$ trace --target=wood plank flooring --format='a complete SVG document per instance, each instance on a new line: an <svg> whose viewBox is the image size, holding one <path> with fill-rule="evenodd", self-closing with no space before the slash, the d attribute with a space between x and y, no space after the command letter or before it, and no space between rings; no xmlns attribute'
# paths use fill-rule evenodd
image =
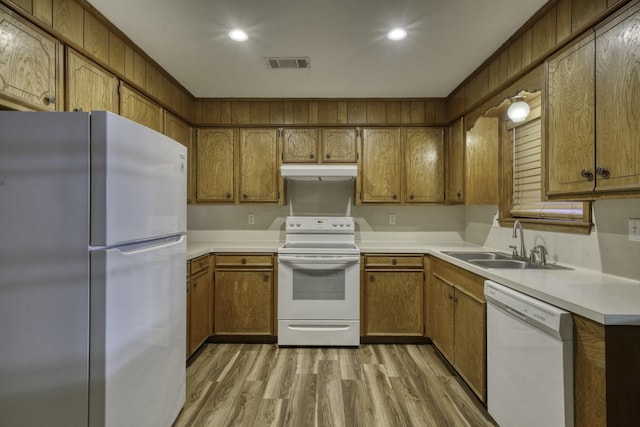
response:
<svg viewBox="0 0 640 427"><path fill-rule="evenodd" d="M207 344L187 369L187 401L174 426L293 426L298 427L323 426L496 426L487 412L454 372L453 373L430 345L363 345L359 348L279 348L273 344Z"/></svg>

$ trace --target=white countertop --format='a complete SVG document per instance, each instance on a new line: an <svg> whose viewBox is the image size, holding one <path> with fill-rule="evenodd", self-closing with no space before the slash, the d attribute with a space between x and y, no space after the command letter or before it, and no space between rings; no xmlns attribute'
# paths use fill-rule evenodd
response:
<svg viewBox="0 0 640 427"><path fill-rule="evenodd" d="M464 243L447 244L388 241L365 241L356 242L362 253L420 253L432 255L469 271L566 310L606 325L640 325L640 281L632 280L573 266L574 270L553 270L487 269L457 259L441 252L467 250L471 251L486 250L491 251L495 250ZM263 252L276 253L283 242L276 240L240 240L234 241L194 242L187 244L187 260L212 252L237 252L250 253Z"/></svg>

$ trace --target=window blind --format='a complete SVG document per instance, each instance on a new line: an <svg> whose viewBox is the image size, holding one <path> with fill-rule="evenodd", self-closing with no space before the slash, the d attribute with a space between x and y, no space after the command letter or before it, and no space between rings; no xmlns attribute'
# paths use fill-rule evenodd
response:
<svg viewBox="0 0 640 427"><path fill-rule="evenodd" d="M542 132L541 125L541 118L536 118L512 129L513 185L513 198L512 207L510 212L513 217L519 217L562 220L583 220L583 202L551 202L542 200L542 182L541 139Z"/></svg>

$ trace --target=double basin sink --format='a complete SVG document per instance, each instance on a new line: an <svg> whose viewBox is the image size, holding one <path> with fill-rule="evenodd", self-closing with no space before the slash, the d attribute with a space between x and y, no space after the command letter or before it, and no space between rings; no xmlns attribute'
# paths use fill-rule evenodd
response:
<svg viewBox="0 0 640 427"><path fill-rule="evenodd" d="M558 264L541 264L522 259L515 259L510 255L499 252L479 252L443 251L443 253L463 261L486 268L495 269L532 269L555 270L571 270L570 268L557 265Z"/></svg>

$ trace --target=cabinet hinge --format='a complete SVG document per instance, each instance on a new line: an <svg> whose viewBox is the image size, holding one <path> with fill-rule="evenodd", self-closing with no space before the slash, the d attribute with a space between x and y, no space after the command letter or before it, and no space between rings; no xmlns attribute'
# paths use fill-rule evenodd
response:
<svg viewBox="0 0 640 427"><path fill-rule="evenodd" d="M120 82L117 87L117 91L118 95L122 95L121 94L122 83Z"/></svg>

